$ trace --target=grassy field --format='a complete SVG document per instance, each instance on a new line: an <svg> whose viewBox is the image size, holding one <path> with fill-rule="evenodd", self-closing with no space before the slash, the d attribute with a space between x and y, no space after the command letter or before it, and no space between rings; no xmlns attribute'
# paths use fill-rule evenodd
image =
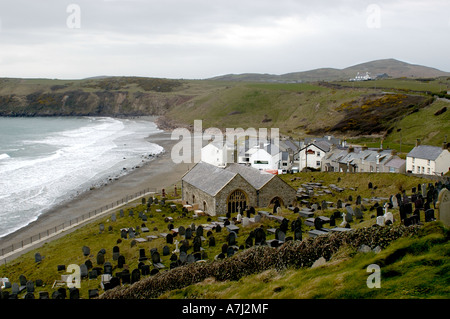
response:
<svg viewBox="0 0 450 319"><path fill-rule="evenodd" d="M195 219L189 213L186 217L182 216L181 205L177 205L177 209L172 212L168 202L166 206L152 205L151 210L145 214L150 217L145 223L138 216L138 212L145 212L147 207L139 202L125 209L124 217L119 217L119 211L116 212L117 219L114 223L108 215L76 231L25 254L11 262L0 266L0 276L9 278L11 282L18 282L22 273L29 280L41 279L45 286L36 288L35 296L40 291L49 291L50 295L55 289L51 288L55 280L60 280L61 275L69 274L65 271L57 271L57 265L81 264L90 259L95 267L102 267L96 263L97 252L102 249L106 250L105 260L113 264L113 274L122 270L117 268L117 261L112 261L112 248L117 245L120 249L120 254L124 256L130 271L138 267L139 248L144 248L148 257L150 257L150 249L157 248L161 255L162 262L166 268L162 271L168 271L170 263L170 255L162 256L162 248L167 245L171 252L176 248L175 244L167 244L164 238L160 237L152 241L137 244L132 247L130 238L118 242L121 228L142 227L144 223L150 229L150 233L141 233L142 237L168 232L168 223L164 219L169 216L174 219L174 227L207 224L208 216L201 216ZM244 278L238 282L222 282L217 284L210 280L182 291L174 291L162 297L178 298L184 296L192 298L197 295L197 290L202 289L201 297L228 298L270 298L278 296L282 298L336 297L325 292L318 294L305 291L305 286L295 286L305 281L300 278L310 278L310 285L326 285L329 279L346 282L341 276L334 276L330 273L323 279L325 270L304 270L288 269L280 273L268 272ZM404 189L410 194L412 188L418 184L431 182L430 180L394 174L361 173L357 174L321 173L284 174L282 177L295 188L306 182L321 182L325 185L334 184L346 188L342 193L314 198L318 202L326 200L335 202L339 199L353 204L358 194L364 198L379 197L388 197ZM352 260L353 252L342 252L335 257L340 261L336 266L342 273L349 274L363 263L363 259ZM222 243L226 242L227 231L225 229L220 233L213 232L217 245L209 248L207 240L201 245L205 250L204 260L212 261L221 251ZM276 222L264 219L261 224L243 228L239 232L237 242L242 246L250 232L258 226L262 226L266 229L278 227ZM96 279L85 279L81 280L80 296L87 299L89 289L100 289L100 277ZM356 229L372 226L375 222L373 211L367 210L362 221L351 222L351 227ZM291 210L283 209L281 215L292 221L298 217ZM256 278L265 282L262 278L271 278L264 289L260 289L263 284L254 282ZM86 257L82 253L82 246L89 246L92 254ZM35 264L34 255L37 251L45 258L40 262ZM332 216L334 209L330 208L317 214L327 216ZM392 297L398 292L385 292L376 297ZM448 267L448 257L443 256L442 272ZM311 227L303 225L303 237L308 238L308 231ZM440 247L429 251L437 257L442 251ZM391 211L399 224L399 213L397 209ZM436 287L436 296L440 296L446 291ZM377 189L370 189L366 186L370 180ZM382 255L367 254L368 257L375 259ZM134 217L127 216L131 208L134 213ZM430 297L425 290L421 297ZM267 240L274 238L275 234L269 234ZM104 225L105 231L100 231L100 224ZM286 236L294 236L290 229ZM290 278L298 278L288 285ZM22 298L26 294L22 292L18 298ZM371 297L370 293L359 297ZM353 201L349 201L349 196L353 196ZM352 296L343 294L342 298ZM272 208L260 208L270 211ZM323 287L327 291L332 287ZM208 238L205 230L204 238ZM242 289L242 285L250 288ZM409 245L406 241L403 245ZM145 261L146 265L151 261ZM358 277L364 277L364 273ZM253 286L249 285L253 280ZM338 218L337 224L341 222ZM415 258L426 258L417 256Z"/></svg>

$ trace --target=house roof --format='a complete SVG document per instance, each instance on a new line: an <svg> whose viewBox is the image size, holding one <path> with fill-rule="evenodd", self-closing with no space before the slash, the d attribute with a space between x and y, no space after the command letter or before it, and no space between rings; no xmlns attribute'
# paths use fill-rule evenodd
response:
<svg viewBox="0 0 450 319"><path fill-rule="evenodd" d="M230 164L225 168L220 168L210 164L202 162L199 162L188 172L182 177L182 180L201 190L210 195L214 196L237 175L239 175L243 178L256 189L260 189L276 175L260 171L254 168L239 164Z"/></svg>
<svg viewBox="0 0 450 319"><path fill-rule="evenodd" d="M322 141L314 141L314 142L309 144L305 144L305 146L299 151L302 151L306 148L312 146L314 146L325 152L329 152L331 150L331 146L332 144L324 140L320 140Z"/></svg>
<svg viewBox="0 0 450 319"><path fill-rule="evenodd" d="M398 157L394 157L389 160L389 161L385 163L385 166L396 168L401 168L406 162L406 161Z"/></svg>
<svg viewBox="0 0 450 319"><path fill-rule="evenodd" d="M436 160L443 151L444 150L440 147L433 146L427 145L421 145L414 147L407 155L407 157L411 157L429 160Z"/></svg>

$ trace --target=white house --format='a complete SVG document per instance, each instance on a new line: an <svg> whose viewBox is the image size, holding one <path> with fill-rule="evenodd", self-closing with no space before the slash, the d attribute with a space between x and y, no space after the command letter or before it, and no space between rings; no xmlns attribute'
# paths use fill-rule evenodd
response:
<svg viewBox="0 0 450 319"><path fill-rule="evenodd" d="M249 162L252 167L262 170L269 171L274 170L278 170L280 163L281 157L281 153L279 149L276 145L272 144L265 144L263 147L259 146L255 146L248 151L249 157Z"/></svg>
<svg viewBox="0 0 450 319"><path fill-rule="evenodd" d="M201 149L201 161L219 167L224 167L230 163L234 163L234 152L235 154L234 146L228 143L224 143L212 141Z"/></svg>
<svg viewBox="0 0 450 319"><path fill-rule="evenodd" d="M407 154L406 161L406 171L416 174L435 175L442 175L446 173L450 170L450 152L446 148L433 146L416 144L416 146Z"/></svg>
<svg viewBox="0 0 450 319"><path fill-rule="evenodd" d="M308 143L305 147L301 148L298 154L298 166L300 171L305 168L308 167L308 168L321 169L322 164L322 160L327 153L331 150L331 144L325 141L314 141L316 142Z"/></svg>

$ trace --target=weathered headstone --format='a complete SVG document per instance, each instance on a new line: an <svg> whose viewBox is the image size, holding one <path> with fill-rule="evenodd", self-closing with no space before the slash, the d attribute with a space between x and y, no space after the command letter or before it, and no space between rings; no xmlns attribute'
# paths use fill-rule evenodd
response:
<svg viewBox="0 0 450 319"><path fill-rule="evenodd" d="M185 238L187 239L191 239L192 237L192 230L189 226L188 228L186 228L185 234Z"/></svg>
<svg viewBox="0 0 450 319"><path fill-rule="evenodd" d="M450 226L450 192L448 189L444 188L439 192L437 203L436 201L436 207L438 211L437 214L437 219L442 221L443 224L448 227Z"/></svg>
<svg viewBox="0 0 450 319"><path fill-rule="evenodd" d="M139 269L134 269L131 274L131 284L132 284L139 281L140 279L141 274Z"/></svg>
<svg viewBox="0 0 450 319"><path fill-rule="evenodd" d="M122 255L121 254L118 258L118 268L123 268L124 264L126 263L125 261L125 257Z"/></svg>
<svg viewBox="0 0 450 319"><path fill-rule="evenodd" d="M186 230L184 226L180 226L179 228L178 226L178 233L181 235L185 235Z"/></svg>
<svg viewBox="0 0 450 319"><path fill-rule="evenodd" d="M116 214L114 213L112 213L111 217L111 221L114 222L116 221Z"/></svg>
<svg viewBox="0 0 450 319"><path fill-rule="evenodd" d="M266 235L263 229L261 228L257 228L255 231L255 245L265 245L266 243Z"/></svg>
<svg viewBox="0 0 450 319"><path fill-rule="evenodd" d="M294 232L294 239L296 240L300 240L301 242L302 238L302 232L301 227L300 229L299 227L295 229Z"/></svg>
<svg viewBox="0 0 450 319"><path fill-rule="evenodd" d="M215 247L216 243L216 241L214 236L210 236L209 239L209 247Z"/></svg>
<svg viewBox="0 0 450 319"><path fill-rule="evenodd" d="M104 254L100 252L97 255L97 263L98 265L102 265L105 261Z"/></svg>
<svg viewBox="0 0 450 319"><path fill-rule="evenodd" d="M360 208L359 207L355 207L354 214L357 219L361 219L363 218L363 214Z"/></svg>
<svg viewBox="0 0 450 319"><path fill-rule="evenodd" d="M35 260L36 264L37 262L41 262L42 260L41 254L38 252L35 254Z"/></svg>
<svg viewBox="0 0 450 319"><path fill-rule="evenodd" d="M84 256L88 256L90 253L90 248L86 246L84 246L83 245L82 250Z"/></svg>
<svg viewBox="0 0 450 319"><path fill-rule="evenodd" d="M170 250L168 246L164 246L163 249L163 256L167 256L170 255Z"/></svg>
<svg viewBox="0 0 450 319"><path fill-rule="evenodd" d="M87 264L81 264L80 267L80 277L83 278L87 277L88 275L88 269L86 265Z"/></svg>
<svg viewBox="0 0 450 319"><path fill-rule="evenodd" d="M227 236L227 242L229 246L237 245L236 244L236 238L237 236L235 232L231 231Z"/></svg>

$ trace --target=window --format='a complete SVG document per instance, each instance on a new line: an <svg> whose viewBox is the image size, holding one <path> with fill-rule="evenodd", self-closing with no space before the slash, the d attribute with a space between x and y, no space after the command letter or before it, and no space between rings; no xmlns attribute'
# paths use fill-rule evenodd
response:
<svg viewBox="0 0 450 319"><path fill-rule="evenodd" d="M430 174L430 168L428 166L427 170L427 174Z"/></svg>
<svg viewBox="0 0 450 319"><path fill-rule="evenodd" d="M320 166L321 162L320 161L316 161L316 166Z"/></svg>
<svg viewBox="0 0 450 319"><path fill-rule="evenodd" d="M254 164L269 164L269 162L268 161L256 160L255 159Z"/></svg>
<svg viewBox="0 0 450 319"><path fill-rule="evenodd" d="M395 173L395 168L394 167L390 167L389 170L390 173Z"/></svg>
<svg viewBox="0 0 450 319"><path fill-rule="evenodd" d="M425 173L425 169L426 168L422 167L422 173Z"/></svg>
<svg viewBox="0 0 450 319"><path fill-rule="evenodd" d="M416 170L415 169L415 165L412 165L412 171Z"/></svg>
<svg viewBox="0 0 450 319"><path fill-rule="evenodd" d="M316 152L317 156L320 156L320 152L318 152L320 151Z"/></svg>
<svg viewBox="0 0 450 319"><path fill-rule="evenodd" d="M427 162L428 167L429 165L430 167L431 162L429 159Z"/></svg>
<svg viewBox="0 0 450 319"><path fill-rule="evenodd" d="M412 162L414 165L415 161L415 158L412 158Z"/></svg>

